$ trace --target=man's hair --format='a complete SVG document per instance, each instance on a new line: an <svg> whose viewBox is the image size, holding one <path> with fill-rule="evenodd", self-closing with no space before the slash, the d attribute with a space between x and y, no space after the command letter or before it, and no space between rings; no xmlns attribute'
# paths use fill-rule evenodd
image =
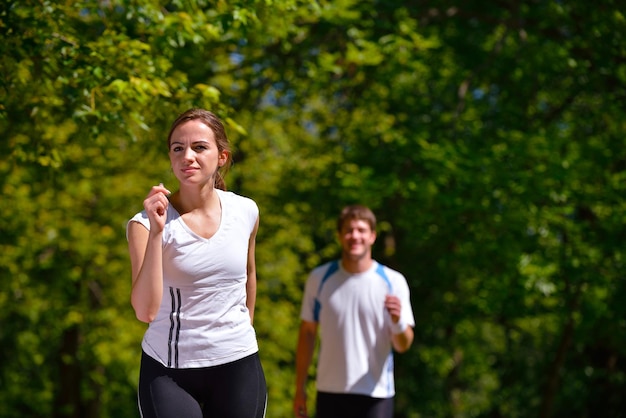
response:
<svg viewBox="0 0 626 418"><path fill-rule="evenodd" d="M376 218L374 214L368 207L361 205L355 204L357 205L351 205L344 207L340 214L338 218L337 225L337 231L341 232L342 228L346 221L355 220L364 220L369 224L372 231L376 232Z"/></svg>

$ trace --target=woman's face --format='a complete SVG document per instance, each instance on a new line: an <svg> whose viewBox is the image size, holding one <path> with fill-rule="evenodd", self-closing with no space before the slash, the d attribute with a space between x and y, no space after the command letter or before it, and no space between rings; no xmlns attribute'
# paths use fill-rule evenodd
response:
<svg viewBox="0 0 626 418"><path fill-rule="evenodd" d="M198 120L190 120L178 126L171 135L169 153L172 169L178 180L182 183L194 183L201 184L207 182L213 183L217 170L227 162L228 156L228 151L219 151L215 139L214 134L210 127Z"/></svg>

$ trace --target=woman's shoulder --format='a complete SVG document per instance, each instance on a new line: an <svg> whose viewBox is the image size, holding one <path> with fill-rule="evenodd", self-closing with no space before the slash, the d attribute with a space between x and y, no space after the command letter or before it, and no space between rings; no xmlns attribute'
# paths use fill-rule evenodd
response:
<svg viewBox="0 0 626 418"><path fill-rule="evenodd" d="M127 221L127 229L130 224L134 222L141 224L149 230L150 228L150 221L146 211L142 210L134 215L134 216ZM166 224L168 224L175 219L180 217L180 215L174 207L170 205L167 210Z"/></svg>
<svg viewBox="0 0 626 418"><path fill-rule="evenodd" d="M145 210L142 210L136 214L128 220L127 225L131 223L132 222L136 222L144 225L145 226L149 227L149 219Z"/></svg>
<svg viewBox="0 0 626 418"><path fill-rule="evenodd" d="M244 207L258 211L258 207L256 203L252 198L230 191L225 191L217 189L221 199L225 201L230 204L232 204L238 207Z"/></svg>

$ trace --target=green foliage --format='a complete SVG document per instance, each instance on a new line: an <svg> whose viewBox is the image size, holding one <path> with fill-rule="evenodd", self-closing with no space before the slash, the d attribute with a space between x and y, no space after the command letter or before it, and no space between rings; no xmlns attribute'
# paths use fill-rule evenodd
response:
<svg viewBox="0 0 626 418"><path fill-rule="evenodd" d="M624 15L614 2L523 2L519 3L450 2L265 0L211 1L28 1L9 1L0 12L0 189L3 195L0 222L0 341L0 417L137 417L135 390L143 325L135 319L129 303L130 271L124 233L126 220L139 210L149 187L160 182L174 188L164 144L170 122L179 112L193 106L210 108L225 119L235 150L235 165L226 181L230 189L256 199L262 212L257 251L259 286L255 322L270 393L268 417L291 417L293 368L301 292L309 269L338 255L333 222L341 206L357 201L372 206L381 221L375 257L407 275L417 322L415 347L397 358L397 417L614 417L623 415L625 375L623 251L626 189Z"/></svg>

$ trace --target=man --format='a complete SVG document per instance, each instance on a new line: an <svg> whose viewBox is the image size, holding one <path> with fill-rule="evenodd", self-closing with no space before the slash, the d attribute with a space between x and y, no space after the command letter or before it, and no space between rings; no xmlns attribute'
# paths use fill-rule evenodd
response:
<svg viewBox="0 0 626 418"><path fill-rule="evenodd" d="M359 205L352 205L343 209L339 217L337 226L338 236L342 249L341 260L329 262L313 270L306 283L301 312L301 320L296 357L296 390L294 402L294 412L297 418L308 417L306 402L306 381L314 350L319 324L321 340L317 371L317 389L316 418L391 418L393 414L393 399L395 392L393 369L393 350L399 353L405 352L411 346L414 336L413 328L415 324L410 302L409 287L403 275L373 260L371 250L376 238L376 217L369 208Z"/></svg>

